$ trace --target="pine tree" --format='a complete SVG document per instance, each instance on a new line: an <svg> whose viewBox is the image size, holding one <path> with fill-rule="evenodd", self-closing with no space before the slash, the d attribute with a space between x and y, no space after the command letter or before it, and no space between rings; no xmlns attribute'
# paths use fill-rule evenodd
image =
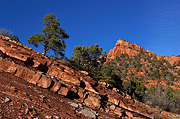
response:
<svg viewBox="0 0 180 119"><path fill-rule="evenodd" d="M94 45L92 45L88 47L86 46L75 46L73 50L73 55L75 56L71 57L70 56L70 60L75 62L79 64L80 64L83 69L88 71L89 70L95 70L99 65L100 64L101 64L106 61L105 60L106 55L105 51L102 50L102 47L98 47L100 46L97 44Z"/></svg>
<svg viewBox="0 0 180 119"><path fill-rule="evenodd" d="M21 42L20 41L17 35L13 35L11 38L11 40L13 40L17 42Z"/></svg>
<svg viewBox="0 0 180 119"><path fill-rule="evenodd" d="M51 13L47 15L42 19L44 20L43 24L44 28L42 30L43 34L35 34L35 35L30 37L27 41L29 44L33 44L36 48L41 43L43 45L44 51L43 49L43 54L46 55L48 51L52 50L53 51L56 58L58 58L59 54L60 56L64 56L64 50L66 47L66 43L64 41L65 38L69 38L69 35L60 27L60 23L59 19L53 14Z"/></svg>

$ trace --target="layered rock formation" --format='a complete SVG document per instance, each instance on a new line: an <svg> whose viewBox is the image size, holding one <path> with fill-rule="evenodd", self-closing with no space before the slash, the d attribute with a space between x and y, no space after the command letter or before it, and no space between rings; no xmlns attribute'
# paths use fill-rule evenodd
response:
<svg viewBox="0 0 180 119"><path fill-rule="evenodd" d="M8 102L13 99L15 100L11 101L14 105L19 105L24 101L34 105L33 107L24 109L22 106L15 110L18 114L14 117L13 109L10 108L13 105L5 103L1 104L1 107L7 107L8 109L5 110L1 109L0 114L1 118L5 117L9 118L11 116L14 118L20 117L19 116L26 119L28 114L32 114L30 118L40 117L39 118L45 117L44 118L87 118L153 118L157 115L162 118L168 118L173 116L172 114L162 111L162 112L149 106L139 102L126 95L121 93L115 88L111 89L109 85L105 83L101 82L96 82L85 73L81 71L77 71L62 64L54 60L39 53L28 47L10 40L8 37L0 36L0 74L3 78L0 79L0 94L4 97L2 101ZM120 51L126 53L132 54L136 55L139 50L144 55L148 54L143 48L136 45L131 45L127 42L121 41L115 46L121 47L121 51L116 48L116 51L110 51L116 53ZM52 116L47 115L43 115L44 110L48 111L53 113L57 114ZM128 50L123 50L129 45L138 51ZM67 109L71 109L70 112L66 113ZM61 108L61 114L57 113ZM47 95L45 97L39 94ZM47 101L48 105L44 106ZM9 82L9 85L4 82ZM39 100L38 96L42 97ZM57 101L53 104L52 101ZM34 87L30 89L27 87ZM8 117L7 117L6 113L8 112ZM37 89L42 91L38 92ZM10 109L10 111L6 110ZM21 113L19 114L19 110ZM41 87L42 89L38 88Z"/></svg>
<svg viewBox="0 0 180 119"><path fill-rule="evenodd" d="M118 40L114 48L110 50L107 56L107 59L113 59L117 56L120 57L122 53L123 54L128 54L130 58L131 57L138 55L139 53L143 55L149 55L151 56L156 55L157 59L160 60L164 59L168 61L171 65L178 63L180 64L180 57L174 56L170 57L166 56L164 57L157 55L153 52L150 52L148 49L146 52L144 48L137 45L138 44L127 42L129 41L121 40L122 39Z"/></svg>
<svg viewBox="0 0 180 119"><path fill-rule="evenodd" d="M110 50L108 54L107 59L113 59L117 56L120 57L122 53L123 54L127 54L131 57L132 57L139 54L140 53L144 55L146 55L149 53L147 52L146 52L144 48L137 45L138 44L127 42L129 41L121 40L121 39L116 42L118 43L116 43L114 48Z"/></svg>

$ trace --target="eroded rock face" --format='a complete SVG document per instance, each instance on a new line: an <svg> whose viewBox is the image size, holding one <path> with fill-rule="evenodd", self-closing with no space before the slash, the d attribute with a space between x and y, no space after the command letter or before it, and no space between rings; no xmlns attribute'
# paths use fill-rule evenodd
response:
<svg viewBox="0 0 180 119"><path fill-rule="evenodd" d="M171 65L176 64L180 64L180 57L174 56L171 57L165 56L163 59L167 60Z"/></svg>
<svg viewBox="0 0 180 119"><path fill-rule="evenodd" d="M147 55L148 54L143 47L138 46L137 44L128 42L129 41L121 40L122 39L118 40L114 48L111 50L110 51L107 56L108 59L113 59L117 56L120 57L122 53L123 54L127 54L131 57L132 57L139 54L140 53L144 55Z"/></svg>
<svg viewBox="0 0 180 119"><path fill-rule="evenodd" d="M107 56L107 60L110 59L115 59L117 55L119 58L121 55L122 54L128 54L130 58L131 57L138 55L139 53L143 55L147 55L154 56L154 54L157 58L157 60L161 60L164 59L168 61L171 65L179 63L177 64L180 64L180 57L174 56L171 57L167 56L162 57L162 56L157 55L153 52L150 52L148 49L146 52L144 48L137 45L138 44L127 42L129 41L121 40L122 39L118 40L114 48L110 50Z"/></svg>
<svg viewBox="0 0 180 119"><path fill-rule="evenodd" d="M0 35L0 73L3 72L9 73L15 77L17 77L23 81L28 82L32 84L36 87L36 86L41 87L41 89L49 91L49 93L53 93L58 94L76 102L79 106L74 109L77 116L84 118L87 118L80 115L84 114L88 118L98 118L97 115L101 118L123 118L121 117L133 118L133 115L136 114L136 116L147 118L153 118L154 115L148 113L148 109L152 112L156 111L159 115L161 113L157 110L150 107L137 101L132 100L131 98L127 98L122 95L118 93L118 89L113 88L112 90L108 89L108 84L94 81L91 77L89 77L87 72L81 71L77 71L41 54L19 43L12 41L8 38ZM144 49L136 44L132 44L126 41L119 40L116 45L115 49L111 50L111 51L108 55L109 58L113 58L113 56L119 55L122 53L126 53L132 56L141 53L145 55L148 54ZM20 93L22 89L17 93L16 88L10 88L6 91L15 92L18 97L24 97L22 96L27 93ZM42 102L47 102L46 98L43 95ZM89 109L86 112L81 110L85 107ZM28 115L28 111L33 110L28 108L26 112ZM52 106L47 106L46 110L50 108ZM51 99L58 99L58 96ZM31 102L31 98L26 99ZM92 111L94 108L97 112ZM3 88L4 84L0 87ZM41 112L42 110L38 111Z"/></svg>

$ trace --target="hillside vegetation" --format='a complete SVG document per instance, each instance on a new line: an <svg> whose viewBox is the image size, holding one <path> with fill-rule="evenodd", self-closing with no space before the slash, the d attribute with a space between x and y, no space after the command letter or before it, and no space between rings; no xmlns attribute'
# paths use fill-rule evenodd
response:
<svg viewBox="0 0 180 119"><path fill-rule="evenodd" d="M96 57L96 61L93 60L93 64L88 63L88 61L92 63L90 58L89 60L81 57L81 61L86 62L82 65L78 61L80 60L73 60L75 56L76 58L78 53L74 53L74 57L69 60L70 62L69 66L76 66L77 69L85 70L90 74L88 75L92 77L96 80L106 82L110 84L112 88L114 87L118 88L122 92L128 94L133 98L138 100L146 104L156 107L156 108L177 113L180 113L180 90L179 92L180 86L180 61L175 61L173 64L164 58L148 51L146 51L141 47L136 44L130 43L127 41L120 40L120 44L116 44L115 48L118 54L114 53L112 56L112 49L108 54L105 64L100 57L100 55ZM121 46L118 50L117 46ZM85 63L87 67L85 69Z"/></svg>

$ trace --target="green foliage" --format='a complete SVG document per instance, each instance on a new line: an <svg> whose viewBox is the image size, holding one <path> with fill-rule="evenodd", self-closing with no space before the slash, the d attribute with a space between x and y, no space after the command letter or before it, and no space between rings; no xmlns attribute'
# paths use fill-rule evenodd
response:
<svg viewBox="0 0 180 119"><path fill-rule="evenodd" d="M38 47L39 44L43 44L42 45L44 49L43 54L46 55L47 51L53 50L52 51L54 52L55 58L59 58L59 56L64 56L64 50L66 47L66 43L64 41L65 38L69 38L69 35L60 27L60 23L59 19L53 14L51 13L47 15L42 19L44 20L43 24L44 28L42 30L43 34L35 34L35 35L30 37L27 41L29 44L33 44L36 47Z"/></svg>
<svg viewBox="0 0 180 119"><path fill-rule="evenodd" d="M118 62L122 60L117 56L116 55L116 61Z"/></svg>
<svg viewBox="0 0 180 119"><path fill-rule="evenodd" d="M163 95L167 95L176 97L177 94L175 91L176 94L166 93L164 92L165 90L161 84L161 81L167 80L168 85L173 85L175 79L177 81L179 80L179 76L174 75L173 70L172 68L170 71L170 67L167 66L170 65L168 61L164 60L163 61L157 60L156 56L141 56L141 54L138 55L133 57L130 57L126 54L121 54L120 57L116 56L115 59L112 59L108 61L104 64L98 65L98 68L95 68L96 72L97 72L96 75L93 75L93 78L106 82L110 84L110 86L115 87L120 89L120 91L124 92L130 95L131 97L140 101L144 101L145 103L153 106L156 107L156 106L160 108L169 111L173 111L171 110L175 109L177 113L179 108L180 108L180 104L177 104L177 101L173 100L176 99L180 102L180 98L166 99L168 97ZM86 67L86 62L89 58L83 56L86 56L88 47L86 46L87 47L83 47L81 53L80 52L78 53L80 57L84 57L85 60L80 60L76 59L75 61L79 64L84 65L84 63ZM144 80L149 79L156 81L157 81L157 85L156 86L152 86L147 90L143 84L144 83L150 83ZM141 61L141 57L142 58L149 60L145 62ZM139 78L138 76L138 72L142 72ZM87 67L92 67L89 65L87 65ZM80 49L81 49L81 47L76 47ZM177 65L173 65L174 68ZM81 55L84 54L86 55Z"/></svg>
<svg viewBox="0 0 180 119"><path fill-rule="evenodd" d="M126 61L124 64L125 69L126 67L127 69L129 65Z"/></svg>
<svg viewBox="0 0 180 119"><path fill-rule="evenodd" d="M180 113L180 92L179 90L175 90L173 89L168 86L166 86L164 90L162 87L163 86L158 84L155 88L155 86L151 86L148 90L148 92L143 98L144 102L147 104L154 106L154 107L157 106L161 109L168 111L170 111L176 113Z"/></svg>
<svg viewBox="0 0 180 119"><path fill-rule="evenodd" d="M156 63L152 62L152 66L156 65L154 64Z"/></svg>
<svg viewBox="0 0 180 119"><path fill-rule="evenodd" d="M152 63L152 61L150 60L148 60L148 63Z"/></svg>
<svg viewBox="0 0 180 119"><path fill-rule="evenodd" d="M156 60L157 58L156 54L155 56L154 54L153 59Z"/></svg>
<svg viewBox="0 0 180 119"><path fill-rule="evenodd" d="M155 92L155 88L152 84L151 87L148 89L148 93L153 94L154 96Z"/></svg>
<svg viewBox="0 0 180 119"><path fill-rule="evenodd" d="M127 93L132 96L132 98L142 101L142 99L145 93L146 89L144 85L142 83L138 81L133 77L132 78L130 81L131 82L124 81L123 84L123 90Z"/></svg>
<svg viewBox="0 0 180 119"><path fill-rule="evenodd" d="M180 71L178 71L178 75L180 76Z"/></svg>
<svg viewBox="0 0 180 119"><path fill-rule="evenodd" d="M13 40L17 42L21 42L20 41L17 35L13 35L11 38L11 40Z"/></svg>
<svg viewBox="0 0 180 119"><path fill-rule="evenodd" d="M112 62L110 62L106 64L102 64L104 65L101 67L99 79L101 80L99 81L103 81L108 83L112 86L117 88L120 89L122 88L122 82L121 77L117 74L119 74L120 70L117 66L117 65L112 64Z"/></svg>
<svg viewBox="0 0 180 119"><path fill-rule="evenodd" d="M148 70L145 70L146 73L148 73Z"/></svg>
<svg viewBox="0 0 180 119"><path fill-rule="evenodd" d="M125 58L125 55L123 54L122 53L120 57L122 58Z"/></svg>
<svg viewBox="0 0 180 119"><path fill-rule="evenodd" d="M70 61L75 63L82 69L88 71L92 71L99 67L99 63L100 64L104 63L106 58L106 54L105 51L103 51L102 47L98 47L100 46L96 44L94 45L92 45L88 47L86 46L75 46L73 50L73 55L75 56L71 57L70 56Z"/></svg>

